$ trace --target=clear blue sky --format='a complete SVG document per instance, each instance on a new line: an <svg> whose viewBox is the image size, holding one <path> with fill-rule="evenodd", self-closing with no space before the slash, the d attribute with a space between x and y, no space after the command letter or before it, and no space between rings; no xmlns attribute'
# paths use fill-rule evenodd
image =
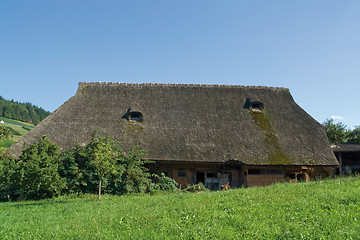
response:
<svg viewBox="0 0 360 240"><path fill-rule="evenodd" d="M277 0L220 1L202 0L161 1L153 0L120 1L62 0L24 1L13 0L0 2L0 95L7 99L30 102L52 112L76 93L78 82L85 81L176 83L251 85L285 87L289 88L296 102L320 123L332 116L341 117L343 123L352 128L360 123L359 95L360 83L360 1L332 0L301 1Z"/></svg>

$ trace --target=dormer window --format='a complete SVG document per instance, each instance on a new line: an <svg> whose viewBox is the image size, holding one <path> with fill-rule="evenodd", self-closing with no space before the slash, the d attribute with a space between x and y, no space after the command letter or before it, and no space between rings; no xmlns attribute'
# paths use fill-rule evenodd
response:
<svg viewBox="0 0 360 240"><path fill-rule="evenodd" d="M129 115L129 120L132 121L141 122L143 117L141 112L130 112Z"/></svg>
<svg viewBox="0 0 360 240"><path fill-rule="evenodd" d="M264 104L262 102L258 101L251 101L250 98L247 98L245 104L244 103L244 108L257 112L261 112L264 108Z"/></svg>
<svg viewBox="0 0 360 240"><path fill-rule="evenodd" d="M126 112L122 117L122 118L132 122L142 122L143 120L143 116L141 112L135 111L131 111L131 108L128 108L128 110Z"/></svg>
<svg viewBox="0 0 360 240"><path fill-rule="evenodd" d="M256 111L262 111L264 107L263 103L259 102L251 102L251 110Z"/></svg>

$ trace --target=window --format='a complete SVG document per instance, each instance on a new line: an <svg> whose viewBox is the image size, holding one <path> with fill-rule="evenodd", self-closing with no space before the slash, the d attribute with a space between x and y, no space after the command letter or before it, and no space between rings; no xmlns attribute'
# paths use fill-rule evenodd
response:
<svg viewBox="0 0 360 240"><path fill-rule="evenodd" d="M217 176L217 174L215 173L209 173L211 172L207 173L207 178L216 178Z"/></svg>
<svg viewBox="0 0 360 240"><path fill-rule="evenodd" d="M186 172L182 171L179 171L178 174L178 178L185 178L186 176Z"/></svg>
<svg viewBox="0 0 360 240"><path fill-rule="evenodd" d="M283 171L281 170L266 170L266 174L275 175L283 175Z"/></svg>
<svg viewBox="0 0 360 240"><path fill-rule="evenodd" d="M129 115L129 120L132 121L141 122L143 117L141 113L142 112L130 112Z"/></svg>
<svg viewBox="0 0 360 240"><path fill-rule="evenodd" d="M248 172L249 175L256 175L265 174L265 170L263 169L249 169Z"/></svg>
<svg viewBox="0 0 360 240"><path fill-rule="evenodd" d="M128 108L128 109L124 115L121 117L124 119L129 120L127 121L139 122L143 121L143 116L141 112L135 111L131 111L131 108Z"/></svg>
<svg viewBox="0 0 360 240"><path fill-rule="evenodd" d="M251 102L251 109L255 111L262 111L264 107L263 103L259 102Z"/></svg>
<svg viewBox="0 0 360 240"><path fill-rule="evenodd" d="M247 98L245 103L243 107L249 110L260 112L261 111L264 109L264 104L262 102L258 101L253 101L249 98Z"/></svg>
<svg viewBox="0 0 360 240"><path fill-rule="evenodd" d="M249 175L283 175L283 171L282 170L266 169L267 170L263 169L249 169L248 172Z"/></svg>

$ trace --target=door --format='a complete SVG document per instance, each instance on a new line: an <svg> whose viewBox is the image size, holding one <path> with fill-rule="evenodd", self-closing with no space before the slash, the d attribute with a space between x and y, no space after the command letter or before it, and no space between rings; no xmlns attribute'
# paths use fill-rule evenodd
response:
<svg viewBox="0 0 360 240"><path fill-rule="evenodd" d="M196 184L200 183L200 182L204 184L205 184L205 173L203 172L196 172Z"/></svg>

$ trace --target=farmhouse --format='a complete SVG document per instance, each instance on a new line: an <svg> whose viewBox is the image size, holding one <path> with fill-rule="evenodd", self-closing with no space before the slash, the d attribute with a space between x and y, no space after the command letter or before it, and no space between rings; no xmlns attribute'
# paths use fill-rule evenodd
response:
<svg viewBox="0 0 360 240"><path fill-rule="evenodd" d="M284 88L218 85L156 84L98 83L79 83L78 92L8 150L14 155L20 156L24 143L31 144L39 140L42 135L47 135L65 151L76 144L85 144L90 141L92 132L99 127L102 134L111 135L122 142L124 148L134 145L138 145L147 150L147 158L155 161L155 164L149 166L151 171L159 173L163 172L177 181L183 187L191 183L195 184L201 182L213 190L229 182L232 187L263 185L288 179L295 181L301 179L305 181L318 177L325 177L333 175L338 163L330 147L323 127L295 103L288 89Z"/></svg>

